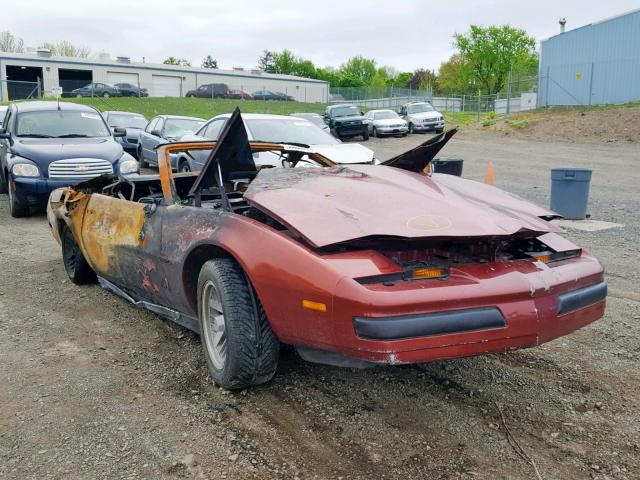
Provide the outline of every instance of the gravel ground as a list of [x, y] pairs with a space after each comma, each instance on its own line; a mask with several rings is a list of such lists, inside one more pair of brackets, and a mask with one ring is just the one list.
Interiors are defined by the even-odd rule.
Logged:
[[[44, 215], [18, 220], [9, 218], [6, 195], [0, 196], [0, 383], [0, 479], [202, 478], [311, 479], [408, 478], [451, 479], [584, 479], [632, 479], [640, 477], [640, 350], [638, 346], [640, 311], [638, 237], [640, 199], [637, 192], [638, 145], [624, 143], [603, 145], [546, 142], [464, 131], [442, 153], [465, 158], [464, 176], [482, 180], [488, 160], [495, 162], [496, 185], [543, 204], [549, 204], [549, 169], [553, 166], [586, 166], [594, 169], [590, 208], [591, 218], [624, 224], [624, 228], [593, 232], [569, 231], [568, 236], [598, 256], [606, 266], [610, 290], [606, 318], [578, 332], [534, 349], [414, 366], [353, 370], [306, 364], [291, 350], [284, 351], [276, 378], [266, 386], [233, 394], [210, 384], [196, 335], [130, 305], [96, 286], [78, 287], [67, 281], [58, 246], [50, 236]], [[416, 134], [403, 139], [373, 139], [367, 143], [383, 160], [427, 138]]]

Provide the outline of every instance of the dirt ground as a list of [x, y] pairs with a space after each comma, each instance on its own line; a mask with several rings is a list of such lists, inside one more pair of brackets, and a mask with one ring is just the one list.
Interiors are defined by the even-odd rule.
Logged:
[[[423, 365], [356, 370], [306, 364], [293, 351], [284, 351], [275, 380], [262, 387], [233, 394], [214, 387], [207, 376], [198, 337], [95, 286], [79, 287], [67, 281], [58, 246], [50, 236], [44, 215], [18, 220], [9, 218], [7, 196], [0, 196], [0, 479], [29, 479], [203, 478], [308, 479], [422, 478], [427, 479], [640, 479], [640, 281], [638, 168], [640, 149], [633, 143], [590, 144], [543, 141], [469, 131], [456, 136], [442, 154], [464, 157], [464, 177], [482, 179], [489, 159], [495, 163], [496, 185], [543, 204], [549, 204], [549, 169], [554, 166], [581, 166], [593, 168], [590, 213], [594, 219], [620, 223], [625, 227], [596, 232], [568, 231], [568, 236], [598, 256], [606, 266], [610, 290], [606, 318], [570, 335], [534, 349]], [[403, 139], [372, 139], [368, 144], [382, 160], [427, 138], [416, 134]]]
[[640, 143], [640, 106], [571, 108], [566, 110], [554, 109], [546, 111], [526, 112], [497, 118], [495, 125], [479, 128], [521, 138], [579, 143]]

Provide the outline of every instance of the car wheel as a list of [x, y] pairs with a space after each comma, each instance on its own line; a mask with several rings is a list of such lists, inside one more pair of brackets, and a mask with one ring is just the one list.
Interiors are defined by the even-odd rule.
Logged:
[[369, 139], [369, 134], [368, 130], [364, 130], [366, 131], [362, 134], [363, 141], [368, 141]]
[[77, 94], [76, 97], [78, 98], [82, 98], [82, 95], [81, 94]]
[[110, 96], [111, 95], [107, 92], [104, 92], [102, 96], [104, 97], [102, 98], [109, 98]]
[[409, 134], [413, 134], [414, 132], [414, 128], [412, 123], [409, 123], [408, 126], [408, 132]]
[[265, 313], [246, 275], [238, 263], [230, 258], [217, 258], [206, 262], [200, 272], [198, 283], [198, 309], [201, 333], [201, 340], [209, 372], [215, 383], [227, 389], [240, 389], [261, 384], [270, 380], [276, 372], [279, 354], [279, 342], [269, 324]]
[[191, 169], [189, 163], [186, 159], [182, 159], [179, 163], [178, 168], [178, 173], [186, 173], [191, 172]]
[[11, 181], [7, 178], [8, 186], [7, 190], [9, 198], [10, 210], [11, 216], [15, 218], [20, 218], [29, 216], [30, 212], [30, 209], [28, 205], [25, 205], [19, 202], [18, 198], [16, 196], [14, 188], [12, 185]]
[[137, 150], [137, 155], [139, 162], [139, 164], [141, 168], [145, 168], [148, 167], [148, 163], [144, 158], [142, 150], [143, 149], [139, 146]]
[[62, 253], [65, 270], [70, 280], [75, 284], [80, 285], [92, 283], [96, 282], [96, 275], [85, 259], [80, 249], [77, 244], [69, 227], [64, 226], [61, 235]]

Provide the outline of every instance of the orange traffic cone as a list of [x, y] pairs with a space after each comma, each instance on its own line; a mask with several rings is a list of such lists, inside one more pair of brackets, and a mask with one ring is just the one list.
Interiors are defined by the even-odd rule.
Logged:
[[493, 185], [495, 184], [494, 167], [493, 162], [489, 160], [487, 167], [487, 169], [484, 181], [486, 184]]

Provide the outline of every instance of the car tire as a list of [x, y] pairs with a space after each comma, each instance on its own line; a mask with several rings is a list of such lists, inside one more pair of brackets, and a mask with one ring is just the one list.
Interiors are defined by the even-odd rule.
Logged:
[[362, 134], [363, 141], [368, 141], [369, 139], [369, 134], [368, 130], [364, 130], [366, 131]]
[[8, 193], [7, 192], [7, 186], [6, 175], [4, 174], [0, 171], [0, 194]]
[[186, 173], [191, 172], [190, 164], [189, 164], [188, 160], [184, 159], [180, 159], [182, 160], [179, 160], [177, 172], [180, 173]]
[[140, 168], [144, 168], [148, 167], [148, 163], [144, 158], [142, 150], [143, 149], [139, 146], [137, 150], [137, 155], [139, 163]]
[[233, 258], [216, 258], [206, 262], [200, 272], [198, 282], [198, 312], [203, 350], [211, 377], [216, 384], [226, 389], [235, 390], [263, 384], [271, 380], [277, 368], [280, 344], [270, 326], [263, 308], [247, 276], [238, 263]]
[[414, 128], [412, 123], [409, 123], [408, 126], [408, 132], [409, 134], [413, 134], [414, 132]]
[[111, 95], [107, 92], [104, 92], [102, 96], [104, 97], [102, 98], [109, 98], [110, 96]]
[[61, 238], [63, 262], [67, 275], [72, 282], [77, 285], [84, 285], [96, 282], [96, 275], [87, 262], [82, 252], [77, 244], [69, 227], [65, 225], [62, 230], [60, 237]]
[[10, 209], [10, 213], [13, 218], [21, 218], [26, 217], [30, 215], [30, 210], [29, 206], [21, 203], [19, 201], [15, 194], [15, 191], [10, 180], [7, 178], [7, 191], [9, 198]]
[[81, 94], [77, 94], [76, 96], [77, 98], [81, 98], [84, 96]]
[[379, 134], [376, 128], [377, 127], [373, 127], [372, 132], [372, 136], [376, 138], [380, 138]]

